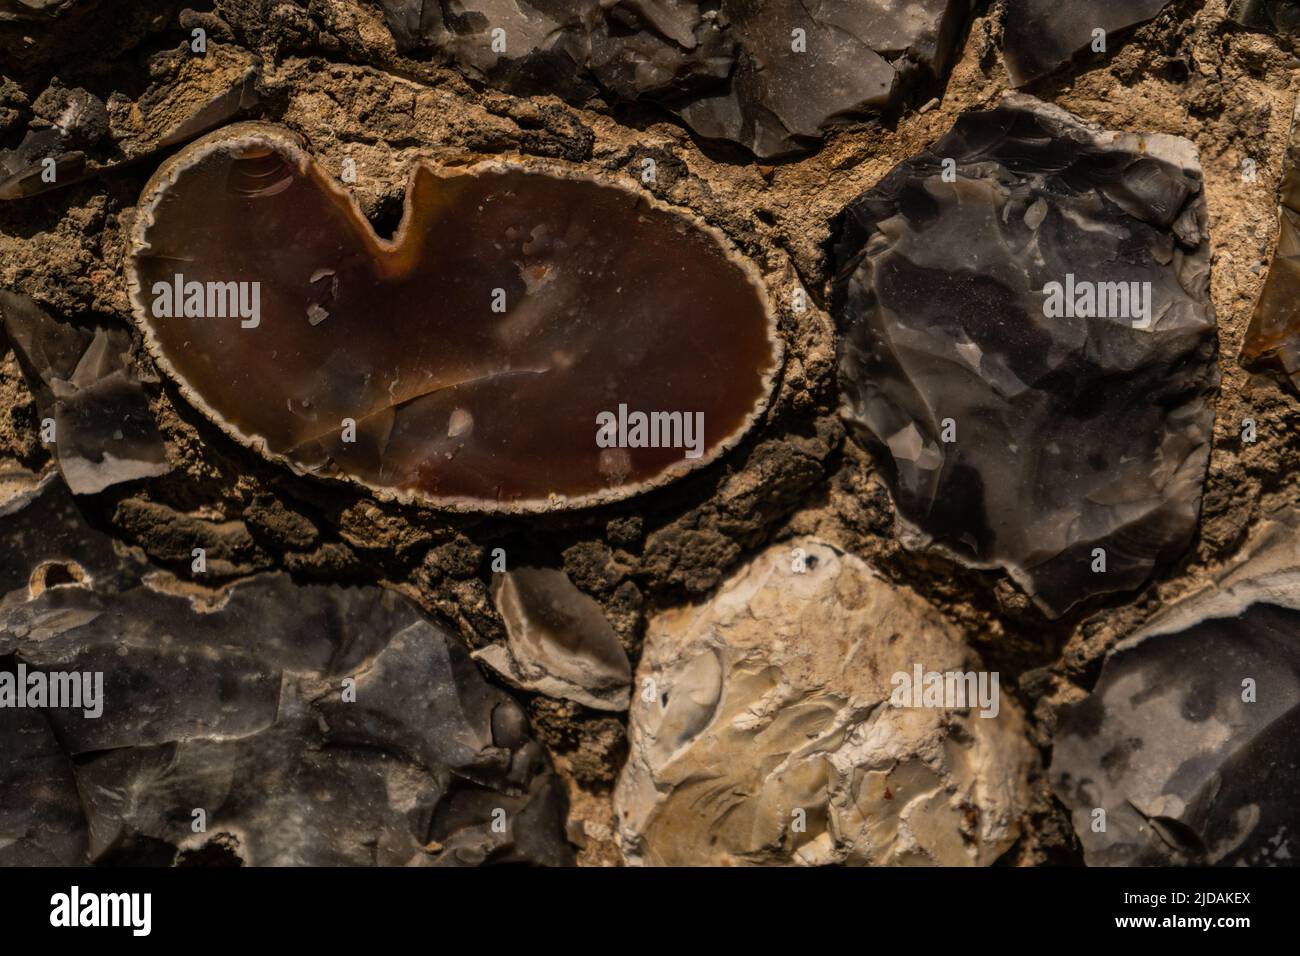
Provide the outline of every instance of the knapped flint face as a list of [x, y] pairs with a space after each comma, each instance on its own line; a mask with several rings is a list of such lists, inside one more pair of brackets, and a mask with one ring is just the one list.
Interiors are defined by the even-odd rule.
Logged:
[[94, 494], [112, 485], [167, 473], [170, 469], [165, 445], [149, 406], [148, 396], [128, 358], [131, 347], [130, 333], [124, 328], [99, 328], [91, 332], [55, 318], [30, 299], [0, 290], [0, 324], [25, 366], [50, 443], [66, 484], [76, 494]]
[[885, 59], [890, 49], [933, 46], [943, 18], [945, 3], [908, 4], [909, 23], [905, 26], [874, 2], [840, 5], [825, 18], [812, 15], [801, 3], [784, 1], [761, 3], [728, 3], [729, 33], [740, 43], [735, 66], [726, 89], [697, 99], [680, 109], [681, 118], [701, 137], [738, 142], [760, 157], [778, 157], [796, 153], [817, 142], [831, 126], [849, 115], [883, 111], [893, 104], [903, 85], [898, 70]]
[[[757, 865], [983, 866], [994, 864], [1020, 834], [1038, 757], [1026, 738], [1024, 716], [1009, 695], [985, 697], [997, 710], [897, 700], [898, 677], [922, 670], [989, 674], [955, 628], [914, 593], [880, 578], [860, 559], [815, 538], [798, 538], [769, 548], [747, 563], [705, 603], [668, 610], [652, 619], [637, 672], [629, 720], [629, 755], [613, 795], [624, 857], [630, 865], [719, 867]], [[805, 814], [804, 825], [791, 825], [793, 808]]]
[[[410, 180], [403, 222], [393, 242], [379, 239], [346, 193], [280, 129], [260, 125], [234, 127], [196, 143], [162, 168], [144, 191], [128, 267], [136, 318], [160, 364], [178, 380], [189, 398], [231, 434], [300, 472], [352, 478], [391, 496], [465, 510], [535, 511], [588, 505], [629, 496], [706, 464], [737, 441], [764, 408], [780, 357], [773, 312], [755, 268], [735, 255], [718, 232], [633, 190], [560, 169], [494, 161], [455, 170], [418, 165]], [[635, 416], [660, 415], [638, 437]], [[190, 288], [217, 304], [187, 305]], [[600, 428], [617, 419], [618, 445]]]
[[57, 474], [50, 473], [39, 479], [37, 486], [0, 503], [0, 524], [7, 546], [0, 556], [0, 615], [9, 608], [26, 602], [47, 581], [84, 581], [89, 586], [111, 589], [137, 584], [149, 567], [144, 558], [126, 549], [115, 549], [111, 537], [88, 523], [66, 485]]
[[844, 211], [835, 248], [835, 297], [844, 414], [862, 439], [879, 448], [910, 544], [936, 545], [971, 566], [1006, 568], [1046, 613], [1056, 616], [1091, 596], [1137, 587], [1188, 544], [1195, 530], [1213, 420], [1216, 326], [1208, 292], [1209, 247], [1200, 172], [1191, 144], [1173, 137], [1094, 132], [1065, 112], [1015, 94], [994, 111], [967, 113], [937, 145], [905, 162]]
[[556, 94], [581, 103], [603, 93], [607, 99], [644, 100], [669, 108], [700, 138], [737, 144], [763, 159], [787, 157], [812, 149], [832, 128], [896, 109], [922, 85], [938, 86], [952, 61], [955, 47], [972, 9], [971, 0], [868, 0], [812, 5], [796, 0], [722, 0], [716, 4], [685, 0], [652, 3], [600, 0], [471, 0], [457, 5], [457, 15], [447, 15], [438, 5], [410, 0], [383, 0], [385, 18], [400, 51], [419, 58], [432, 53], [493, 86], [521, 93]]
[[1300, 577], [1297, 573], [1295, 518], [1267, 522], [1257, 542], [1215, 584], [1157, 616], [1149, 626], [1120, 645], [1105, 664], [1091, 697], [1064, 713], [1054, 746], [1051, 773], [1054, 788], [1071, 813], [1088, 865], [1295, 865], [1300, 858], [1293, 840], [1300, 823], [1295, 796], [1300, 774], [1293, 752], [1300, 727]]
[[1085, 51], [1110, 52], [1122, 42], [1114, 34], [1151, 20], [1168, 4], [1168, 0], [1007, 0], [1003, 28], [1003, 52], [1012, 84], [1021, 87], [1054, 71]]
[[1300, 3], [1295, 0], [1232, 0], [1229, 9], [1230, 15], [1234, 21], [1249, 29], [1268, 32], [1277, 35], [1282, 39], [1293, 43], [1300, 40]]
[[[567, 801], [542, 747], [529, 734], [523, 709], [506, 693], [486, 683], [459, 640], [428, 620], [405, 599], [383, 589], [298, 584], [278, 573], [239, 583], [216, 608], [198, 610], [185, 598], [138, 585], [118, 592], [104, 579], [100, 591], [77, 585], [48, 588], [27, 602], [0, 604], [0, 674], [16, 682], [19, 674], [102, 675], [95, 717], [64, 706], [0, 707], [0, 829], [12, 836], [0, 850], [0, 864], [171, 863], [178, 855], [219, 845], [248, 865], [470, 865], [505, 861], [559, 866], [573, 861], [561, 828]], [[203, 830], [194, 830], [194, 811], [202, 811]], [[494, 827], [494, 813], [509, 826]]]
[[508, 637], [506, 644], [494, 644], [475, 652], [475, 658], [488, 664], [515, 686], [571, 700], [597, 710], [627, 710], [631, 672], [628, 656], [619, 638], [596, 601], [578, 589], [566, 573], [554, 568], [521, 566], [493, 576], [492, 596]]

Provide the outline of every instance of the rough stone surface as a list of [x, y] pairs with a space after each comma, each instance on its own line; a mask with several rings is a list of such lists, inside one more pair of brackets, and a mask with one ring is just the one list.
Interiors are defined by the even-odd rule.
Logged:
[[[381, 589], [295, 584], [285, 575], [270, 575], [236, 585], [213, 605], [143, 587], [99, 592], [77, 585], [47, 588], [26, 602], [0, 608], [0, 669], [8, 673], [102, 672], [102, 715], [55, 706], [0, 709], [0, 864], [171, 863], [184, 854], [220, 846], [249, 865], [474, 865], [509, 861], [561, 866], [573, 858], [563, 832], [566, 797], [542, 747], [530, 738], [525, 713], [505, 692], [487, 685], [459, 641], [425, 619], [408, 601]], [[205, 812], [207, 833], [192, 832], [193, 809]]]
[[34, 104], [35, 115], [45, 123], [40, 128], [30, 130], [14, 149], [0, 151], [0, 199], [11, 199], [34, 194], [56, 186], [59, 180], [74, 180], [84, 173], [86, 166], [84, 149], [94, 146], [108, 132], [108, 111], [100, 99], [82, 89], [65, 90], [53, 85]]
[[88, 23], [95, 21], [94, 8], [104, 6], [96, 0], [0, 0], [0, 63], [13, 63], [14, 67], [42, 65], [55, 58], [66, 41], [65, 33], [74, 34]]
[[[1072, 811], [1074, 826], [1089, 865], [1300, 865], [1300, 811], [1294, 798], [1300, 781], [1300, 562], [1300, 515], [1291, 509], [1262, 524], [1248, 548], [1210, 586], [1162, 611], [1110, 654], [1090, 698], [1065, 712], [1054, 748], [1051, 774], [1056, 792]], [[1105, 829], [1099, 832], [1093, 824], [1098, 810], [1105, 811]]]
[[521, 567], [494, 576], [492, 587], [494, 603], [506, 626], [507, 644], [493, 644], [474, 653], [475, 658], [490, 665], [511, 683], [523, 688], [574, 701], [599, 710], [627, 710], [631, 670], [627, 654], [598, 603], [580, 591], [563, 571], [546, 568]]
[[54, 454], [67, 485], [76, 494], [95, 494], [114, 484], [166, 474], [171, 468], [163, 439], [149, 405], [149, 398], [130, 362], [131, 337], [124, 330], [100, 328], [92, 332], [57, 320], [28, 298], [0, 291], [0, 322], [39, 384], [35, 390], [46, 421], [52, 422]]
[[384, 0], [385, 16], [400, 49], [437, 51], [475, 76], [504, 87], [587, 98], [603, 86], [629, 100], [643, 94], [674, 94], [702, 80], [724, 81], [734, 60], [734, 45], [715, 16], [689, 0], [616, 0], [612, 3], [587, 0], [524, 0], [518, 3], [495, 0], [470, 0], [464, 4], [427, 3], [405, 0]]
[[[906, 161], [846, 209], [835, 248], [835, 290], [845, 415], [863, 438], [880, 449], [909, 546], [933, 545], [976, 567], [1004, 566], [1045, 612], [1055, 617], [1088, 597], [1137, 587], [1187, 547], [1195, 530], [1213, 420], [1217, 338], [1209, 291], [1209, 245], [1200, 169], [1192, 144], [1170, 136], [1104, 133], [1034, 99], [1014, 94], [995, 110], [965, 114], [936, 146]], [[1051, 282], [1078, 314], [1051, 316]], [[1129, 306], [1099, 290], [1116, 283], [1133, 294]], [[1146, 287], [1147, 315], [1135, 306]]]
[[689, 0], [558, 0], [474, 0], [461, 4], [384, 0], [385, 15], [400, 49], [410, 52], [433, 51], [494, 85], [520, 92], [556, 93], [582, 102], [599, 92], [623, 100], [647, 99], [673, 109], [699, 137], [740, 144], [762, 159], [788, 156], [814, 146], [833, 125], [895, 107], [919, 79], [941, 77], [950, 63], [953, 48], [970, 8], [969, 0], [839, 0], [811, 5], [793, 0], [724, 0], [716, 4]]
[[1279, 194], [1279, 233], [1267, 279], [1255, 307], [1240, 356], [1243, 366], [1253, 371], [1268, 372], [1289, 388], [1300, 393], [1300, 101], [1292, 120], [1291, 142], [1287, 153]]
[[14, 148], [0, 150], [0, 200], [19, 199], [71, 185], [86, 177], [146, 157], [222, 125], [258, 103], [257, 85], [261, 74], [261, 58], [235, 47], [214, 43], [201, 55], [192, 55], [189, 47], [158, 52], [151, 60], [152, 83], [134, 99], [115, 89], [106, 101], [82, 88], [67, 89], [56, 79], [32, 102], [25, 135]]
[[[733, 454], [658, 492], [585, 512], [480, 518], [381, 501], [345, 484], [303, 481], [234, 443], [187, 405], [166, 376], [148, 387], [175, 466], [171, 473], [84, 497], [60, 492], [113, 547], [138, 546], [168, 564], [175, 589], [192, 590], [188, 544], [195, 539], [226, 548], [229, 573], [247, 573], [251, 565], [288, 569], [300, 580], [391, 584], [454, 624], [472, 648], [506, 638], [490, 597], [490, 549], [506, 546], [512, 563], [561, 567], [602, 606], [634, 660], [641, 650], [644, 616], [708, 597], [748, 556], [793, 533], [832, 539], [942, 610], [1026, 707], [1028, 740], [1050, 755], [1058, 694], [1076, 700], [1094, 681], [1107, 650], [1189, 589], [1200, 587], [1243, 545], [1261, 515], [1300, 499], [1300, 401], [1287, 390], [1242, 368], [1236, 360], [1277, 239], [1277, 190], [1296, 96], [1294, 50], [1287, 39], [1230, 23], [1227, 0], [1182, 0], [1148, 23], [1109, 37], [1107, 54], [1088, 54], [1033, 87], [1043, 97], [1110, 130], [1163, 132], [1194, 141], [1204, 166], [1214, 265], [1211, 289], [1222, 343], [1214, 438], [1196, 538], [1184, 558], [1137, 594], [1113, 598], [1090, 612], [1047, 622], [1011, 580], [901, 546], [881, 462], [850, 441], [838, 417], [834, 339], [823, 290], [828, 224], [850, 201], [946, 133], [961, 113], [995, 104], [1008, 84], [1001, 48], [1003, 2], [979, 4], [942, 91], [919, 89], [914, 112], [829, 129], [819, 149], [770, 165], [704, 142], [666, 109], [517, 94], [425, 55], [398, 55], [379, 3], [368, 0], [144, 0], [84, 0], [57, 17], [0, 24], [0, 150], [16, 147], [38, 117], [32, 107], [57, 74], [64, 89], [85, 89], [126, 121], [153, 80], [153, 56], [181, 49], [193, 28], [264, 59], [254, 116], [293, 129], [332, 175], [353, 158], [359, 175], [349, 190], [381, 236], [396, 227], [410, 166], [422, 158], [469, 164], [486, 156], [560, 158], [600, 177], [622, 177], [719, 228], [778, 285], [787, 358], [769, 416]], [[141, 189], [160, 159], [154, 156], [22, 201], [0, 202], [0, 284], [79, 324], [130, 328], [132, 313], [121, 259]], [[532, 693], [518, 695], [569, 789], [569, 833], [585, 866], [620, 863], [609, 790], [625, 755], [624, 715]], [[0, 331], [0, 503], [28, 493], [57, 467], [40, 438], [40, 409], [6, 335]], [[999, 862], [1025, 866], [1083, 865], [1084, 857], [1066, 809], [1043, 777], [1019, 839]], [[21, 533], [25, 555], [58, 512]], [[77, 835], [49, 800], [50, 832]], [[200, 72], [205, 60], [172, 52], [165, 61]], [[16, 589], [26, 601], [31, 566], [19, 560]], [[214, 843], [183, 862], [226, 860]], [[61, 565], [50, 564], [38, 587], [66, 581]], [[657, 182], [641, 181], [647, 157], [657, 161]], [[794, 287], [808, 292], [802, 313], [790, 304]], [[445, 560], [452, 543], [476, 558]], [[1244, 440], [1244, 420], [1252, 421], [1259, 440]], [[8, 533], [0, 533], [0, 558], [10, 557]], [[117, 113], [113, 91], [130, 96]]]
[[796, 864], [923, 865], [988, 865], [1015, 841], [1027, 803], [1028, 777], [1036, 762], [1019, 708], [1003, 693], [997, 717], [979, 717], [974, 710], [891, 706], [892, 674], [924, 671], [977, 671], [981, 665], [952, 627], [915, 595], [881, 580], [860, 560], [813, 539], [801, 539], [767, 550], [738, 573], [705, 605], [668, 611], [652, 621], [637, 676], [630, 726], [630, 754], [615, 791], [615, 808], [623, 854], [631, 864], [675, 865]]
[[[1153, 19], [1170, 0], [1027, 0], [1006, 0], [1003, 52], [1013, 86], [1020, 87], [1056, 70], [1083, 51], [1111, 52], [1118, 44], [1113, 34]], [[1097, 50], [1098, 30], [1103, 31], [1104, 50]]]

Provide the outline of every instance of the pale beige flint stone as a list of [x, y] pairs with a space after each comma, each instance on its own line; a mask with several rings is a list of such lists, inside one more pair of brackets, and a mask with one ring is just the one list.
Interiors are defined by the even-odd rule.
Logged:
[[[704, 605], [671, 610], [652, 619], [634, 687], [630, 717], [630, 755], [615, 790], [615, 811], [623, 856], [631, 865], [990, 865], [1014, 843], [1029, 800], [1029, 776], [1037, 761], [1021, 710], [1003, 689], [997, 717], [980, 717], [977, 710], [892, 707], [892, 676], [922, 663], [924, 671], [979, 671], [980, 663], [952, 625], [917, 595], [883, 580], [858, 558], [816, 540], [802, 539], [767, 550], [736, 574]], [[797, 832], [795, 810], [803, 810], [804, 832]]]

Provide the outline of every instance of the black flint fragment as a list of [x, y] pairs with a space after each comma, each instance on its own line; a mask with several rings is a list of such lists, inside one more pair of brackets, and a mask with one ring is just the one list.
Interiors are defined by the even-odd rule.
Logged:
[[1112, 52], [1121, 42], [1114, 34], [1151, 20], [1168, 4], [1168, 0], [1007, 0], [1005, 10], [1003, 52], [1012, 84], [1020, 87], [1054, 71], [1085, 51]]
[[403, 599], [382, 589], [294, 584], [287, 575], [271, 575], [236, 584], [216, 607], [196, 607], [188, 598], [141, 587], [102, 593], [78, 586], [51, 587], [25, 603], [0, 610], [0, 695], [21, 675], [103, 675], [97, 715], [56, 701], [0, 708], [0, 864], [166, 863], [218, 845], [250, 865], [473, 865], [503, 862], [564, 865], [573, 859], [562, 832], [567, 799], [541, 745], [530, 737], [523, 709], [507, 694], [486, 684], [464, 647]]
[[1292, 42], [1300, 41], [1300, 3], [1295, 0], [1231, 0], [1230, 13], [1233, 20], [1248, 29], [1275, 34]]
[[123, 329], [100, 328], [93, 332], [56, 320], [31, 299], [0, 291], [0, 320], [32, 378], [37, 401], [41, 408], [43, 439], [50, 444], [68, 487], [76, 494], [94, 494], [113, 484], [164, 474], [170, 470], [164, 442], [149, 405], [149, 398], [128, 360], [131, 336]]
[[411, 55], [432, 54], [499, 88], [523, 94], [557, 94], [580, 103], [603, 93], [617, 100], [646, 100], [675, 111], [698, 136], [740, 144], [762, 159], [806, 152], [834, 126], [895, 108], [918, 84], [938, 82], [947, 71], [971, 8], [970, 0], [861, 0], [810, 5], [796, 0], [721, 0], [720, 4], [685, 0], [470, 0], [461, 4], [384, 0], [385, 17], [399, 49]]
[[1243, 557], [1202, 591], [1165, 610], [1111, 654], [1090, 697], [1065, 712], [1055, 741], [1051, 777], [1057, 793], [1069, 808], [1089, 865], [1300, 865], [1300, 806], [1294, 797], [1300, 784], [1300, 587], [1300, 521], [1293, 510], [1265, 522]]
[[880, 448], [909, 546], [934, 545], [973, 567], [1003, 566], [1053, 617], [1092, 596], [1136, 588], [1186, 548], [1195, 530], [1213, 420], [1217, 335], [1208, 289], [1209, 245], [1199, 166], [1192, 144], [1175, 137], [1099, 133], [1063, 111], [1015, 93], [996, 110], [966, 113], [937, 145], [906, 161], [844, 211], [835, 245], [834, 309], [841, 334], [839, 357], [845, 416], [867, 442]]

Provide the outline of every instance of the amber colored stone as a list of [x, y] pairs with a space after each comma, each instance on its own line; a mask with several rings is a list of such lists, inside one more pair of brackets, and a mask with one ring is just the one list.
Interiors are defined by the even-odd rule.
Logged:
[[[542, 511], [627, 497], [707, 463], [738, 440], [765, 407], [780, 355], [771, 301], [755, 267], [737, 255], [718, 231], [638, 190], [553, 164], [501, 159], [445, 169], [421, 162], [410, 175], [403, 220], [391, 241], [377, 236], [347, 192], [284, 131], [264, 124], [240, 124], [200, 140], [166, 163], [144, 189], [127, 264], [134, 309], [150, 350], [196, 405], [236, 438], [302, 473], [351, 477], [389, 496], [463, 510]], [[596, 416], [620, 411], [704, 416], [699, 457], [677, 447], [599, 447]], [[187, 283], [259, 283], [259, 317], [157, 317], [160, 292], [179, 273]]]

